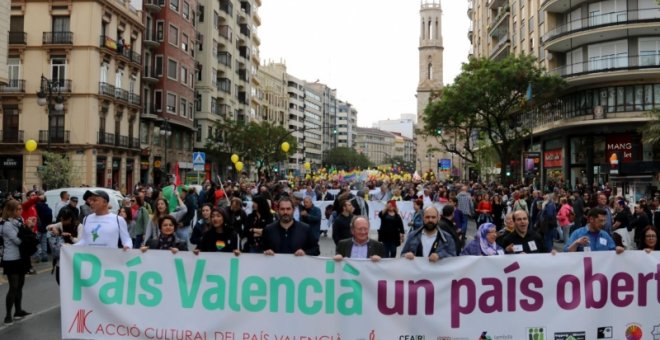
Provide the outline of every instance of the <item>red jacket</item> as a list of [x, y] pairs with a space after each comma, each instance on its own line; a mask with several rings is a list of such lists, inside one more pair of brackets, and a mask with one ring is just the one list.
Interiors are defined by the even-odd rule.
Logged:
[[[36, 222], [37, 218], [38, 219], [37, 211], [35, 206], [38, 201], [39, 200], [40, 200], [39, 196], [36, 196], [22, 203], [22, 216], [24, 223], [28, 223], [27, 222], [30, 217], [34, 217]], [[34, 228], [36, 233], [37, 223], [35, 223]]]

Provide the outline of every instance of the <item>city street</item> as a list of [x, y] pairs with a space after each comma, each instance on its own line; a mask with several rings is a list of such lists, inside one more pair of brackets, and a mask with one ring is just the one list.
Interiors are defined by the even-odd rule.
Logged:
[[[34, 264], [38, 275], [28, 275], [26, 279], [23, 302], [25, 310], [33, 314], [22, 320], [16, 321], [10, 325], [0, 324], [0, 339], [41, 340], [59, 339], [61, 333], [59, 299], [59, 287], [56, 283], [54, 275], [50, 274], [51, 262]], [[320, 240], [321, 256], [328, 257], [334, 255], [335, 248], [330, 232], [326, 238], [322, 236]], [[3, 275], [0, 279], [0, 299], [4, 302], [8, 287], [6, 279]], [[475, 223], [470, 221], [468, 229], [468, 235], [475, 235]], [[377, 239], [377, 231], [371, 231], [371, 238]], [[4, 309], [0, 315], [4, 317]]]

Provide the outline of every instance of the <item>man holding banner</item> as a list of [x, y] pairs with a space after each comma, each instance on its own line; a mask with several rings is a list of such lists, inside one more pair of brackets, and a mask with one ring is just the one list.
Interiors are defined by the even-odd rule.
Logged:
[[527, 254], [532, 253], [547, 253], [548, 251], [545, 246], [543, 239], [539, 234], [529, 229], [529, 220], [527, 212], [523, 210], [518, 210], [513, 213], [514, 231], [505, 236], [501, 244], [507, 254], [516, 254], [523, 253]]
[[278, 202], [278, 214], [280, 219], [274, 223], [267, 226], [264, 230], [262, 236], [264, 254], [271, 256], [275, 254], [293, 254], [296, 256], [302, 256], [307, 255], [318, 256], [320, 251], [318, 242], [309, 226], [301, 222], [293, 220], [293, 203], [291, 198], [284, 196]]
[[574, 231], [564, 246], [564, 252], [589, 251], [598, 251], [615, 250], [618, 255], [623, 252], [624, 248], [620, 246], [616, 246], [611, 236], [606, 231], [602, 230], [606, 220], [607, 214], [603, 209], [597, 208], [592, 208], [588, 214], [588, 224], [585, 226]]

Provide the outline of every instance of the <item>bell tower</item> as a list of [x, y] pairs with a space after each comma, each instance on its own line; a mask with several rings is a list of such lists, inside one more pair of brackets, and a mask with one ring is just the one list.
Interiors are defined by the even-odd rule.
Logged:
[[[417, 130], [423, 130], [424, 126], [423, 118], [424, 110], [429, 103], [433, 92], [442, 89], [443, 85], [443, 45], [441, 24], [442, 16], [442, 10], [440, 0], [421, 0], [420, 19], [419, 60], [419, 81], [417, 89]], [[440, 152], [431, 150], [429, 153], [429, 149], [440, 147], [433, 139], [416, 134], [417, 150], [417, 168], [421, 175], [430, 169], [437, 175], [437, 163], [441, 156]]]

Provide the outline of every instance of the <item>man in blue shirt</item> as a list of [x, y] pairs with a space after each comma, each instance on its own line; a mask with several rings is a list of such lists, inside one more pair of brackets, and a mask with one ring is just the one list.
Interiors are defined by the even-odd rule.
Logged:
[[623, 253], [624, 247], [616, 246], [610, 235], [606, 231], [602, 230], [608, 213], [604, 210], [599, 208], [592, 208], [588, 214], [588, 224], [585, 226], [574, 231], [564, 246], [564, 252], [589, 251], [600, 251], [615, 250], [617, 254]]

